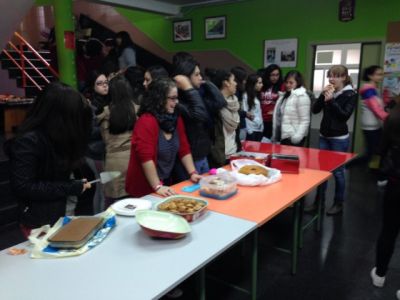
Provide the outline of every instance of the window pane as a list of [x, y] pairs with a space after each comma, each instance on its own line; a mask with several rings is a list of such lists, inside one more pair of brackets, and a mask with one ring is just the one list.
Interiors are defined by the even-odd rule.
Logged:
[[354, 64], [358, 65], [360, 60], [360, 49], [349, 49], [347, 52], [346, 64]]
[[332, 64], [335, 65], [341, 64], [342, 50], [336, 50], [332, 51], [334, 52]]
[[317, 65], [322, 64], [332, 64], [333, 58], [333, 51], [319, 51], [321, 52], [317, 52], [316, 57], [316, 63]]
[[314, 78], [313, 87], [314, 93], [318, 93], [323, 90], [324, 74], [324, 70], [315, 70], [314, 73]]
[[349, 69], [349, 74], [352, 80], [353, 86], [356, 90], [358, 87], [358, 82], [359, 70], [357, 69]]

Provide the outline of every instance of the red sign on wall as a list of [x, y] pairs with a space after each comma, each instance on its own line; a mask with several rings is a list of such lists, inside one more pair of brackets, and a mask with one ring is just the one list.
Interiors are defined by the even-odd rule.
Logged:
[[66, 49], [76, 50], [75, 49], [75, 35], [74, 31], [65, 31], [64, 34], [64, 44]]

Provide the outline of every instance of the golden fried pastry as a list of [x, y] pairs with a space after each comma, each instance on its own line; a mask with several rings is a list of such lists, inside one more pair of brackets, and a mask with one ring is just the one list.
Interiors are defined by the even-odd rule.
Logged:
[[181, 198], [177, 198], [175, 199], [159, 205], [158, 209], [162, 211], [167, 211], [169, 212], [182, 214], [193, 213], [200, 210], [201, 209], [206, 205], [204, 202], [197, 201], [192, 199]]
[[268, 177], [268, 170], [260, 166], [252, 165], [246, 165], [239, 169], [239, 173], [245, 174], [246, 175], [253, 174], [258, 175], [262, 175], [266, 177]]

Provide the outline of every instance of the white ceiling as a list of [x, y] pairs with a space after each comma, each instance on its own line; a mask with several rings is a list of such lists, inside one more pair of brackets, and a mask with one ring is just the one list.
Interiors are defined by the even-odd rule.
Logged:
[[205, 6], [207, 5], [224, 4], [245, 1], [243, 0], [96, 0], [92, 1], [115, 6], [120, 6], [154, 12], [163, 14], [167, 15], [178, 16], [182, 13], [182, 8], [187, 7]]

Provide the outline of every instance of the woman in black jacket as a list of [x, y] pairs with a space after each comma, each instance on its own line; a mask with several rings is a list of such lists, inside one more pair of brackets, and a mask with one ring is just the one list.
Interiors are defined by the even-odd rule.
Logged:
[[92, 112], [88, 101], [79, 93], [67, 85], [60, 83], [51, 83], [35, 101], [25, 120], [20, 127], [15, 138], [6, 142], [6, 152], [9, 156], [11, 165], [10, 181], [12, 189], [18, 201], [20, 216], [20, 222], [25, 234], [29, 234], [30, 229], [53, 223], [66, 214], [66, 204], [67, 196], [80, 196], [85, 190], [90, 189], [91, 185], [81, 178], [74, 180], [70, 179], [71, 173], [78, 168], [85, 154], [91, 130]]
[[[351, 79], [345, 66], [341, 65], [337, 65], [330, 68], [328, 72], [329, 83], [324, 89], [312, 108], [312, 112], [316, 114], [323, 111], [323, 115], [320, 127], [320, 139], [319, 143], [320, 149], [344, 152], [348, 151], [350, 139], [347, 122], [354, 110], [357, 99], [357, 95], [352, 86]], [[334, 204], [327, 212], [328, 215], [334, 215], [342, 212], [343, 206], [345, 187], [345, 178], [344, 167], [340, 167], [333, 172], [335, 179], [335, 189]], [[324, 199], [327, 186], [326, 182], [322, 187], [320, 198]]]
[[399, 216], [400, 212], [400, 127], [400, 102], [395, 107], [391, 112], [385, 122], [383, 130], [382, 145], [382, 159], [381, 170], [383, 174], [387, 176], [388, 180], [385, 190], [383, 208], [383, 224], [379, 238], [377, 242], [376, 255], [376, 262], [375, 267], [371, 271], [371, 276], [373, 284], [378, 287], [383, 287], [389, 263], [393, 254], [394, 249], [396, 242], [396, 238], [400, 230], [400, 220]]
[[[217, 107], [224, 104], [224, 100], [217, 88], [213, 89], [212, 84], [208, 82], [203, 88], [204, 83], [200, 72], [199, 65], [194, 59], [188, 59], [184, 60], [179, 60], [174, 66], [174, 79], [177, 85], [179, 94], [179, 111], [183, 118], [185, 125], [186, 133], [190, 144], [194, 162], [196, 169], [199, 174], [205, 173], [209, 171], [209, 163], [207, 157], [210, 153], [211, 149], [211, 143], [210, 128], [212, 122], [209, 111], [213, 109], [211, 102]], [[212, 93], [214, 91], [219, 94]]]

